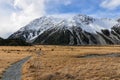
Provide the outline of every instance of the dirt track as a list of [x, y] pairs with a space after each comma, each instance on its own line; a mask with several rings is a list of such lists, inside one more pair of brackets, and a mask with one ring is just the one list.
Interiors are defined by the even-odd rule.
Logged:
[[21, 80], [21, 77], [22, 73], [21, 72], [22, 66], [30, 57], [31, 56], [27, 57], [16, 63], [9, 67], [3, 75], [2, 80]]

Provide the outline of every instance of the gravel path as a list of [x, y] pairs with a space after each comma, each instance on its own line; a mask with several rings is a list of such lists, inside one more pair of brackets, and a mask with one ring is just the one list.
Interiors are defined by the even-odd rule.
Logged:
[[3, 75], [3, 76], [2, 80], [21, 80], [21, 75], [22, 75], [21, 71], [22, 69], [22, 65], [31, 57], [27, 57], [18, 62], [14, 64], [6, 70], [6, 71]]
[[82, 56], [77, 56], [77, 58], [92, 58], [105, 57], [120, 57], [120, 53], [109, 53], [107, 54], [89, 54]]

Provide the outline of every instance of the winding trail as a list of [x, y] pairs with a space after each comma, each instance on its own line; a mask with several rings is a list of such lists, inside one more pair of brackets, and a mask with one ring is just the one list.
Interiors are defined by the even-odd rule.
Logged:
[[82, 56], [77, 56], [77, 58], [92, 58], [105, 57], [120, 57], [120, 53], [109, 53], [107, 54], [89, 54]]
[[3, 75], [2, 80], [21, 80], [22, 72], [21, 73], [22, 69], [22, 66], [30, 57], [31, 56], [27, 57], [23, 59], [9, 67]]

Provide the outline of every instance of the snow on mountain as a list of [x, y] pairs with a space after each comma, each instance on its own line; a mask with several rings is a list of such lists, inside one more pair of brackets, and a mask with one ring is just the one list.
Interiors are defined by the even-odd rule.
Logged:
[[112, 19], [106, 19], [108, 18], [104, 19], [92, 18], [92, 17], [84, 15], [74, 15], [76, 16], [72, 16], [66, 19], [67, 18], [59, 18], [52, 16], [46, 16], [36, 19], [29, 24], [24, 27], [23, 27], [18, 31], [11, 35], [9, 38], [21, 38], [29, 42], [33, 42], [37, 37], [46, 31], [50, 29], [63, 29], [63, 28], [67, 29], [72, 32], [74, 30], [70, 30], [72, 29], [72, 27], [80, 28], [84, 31], [94, 34], [97, 34], [97, 32], [102, 33], [101, 29], [102, 30], [105, 30], [106, 29], [110, 31], [111, 31], [111, 28], [116, 25], [120, 23], [116, 20]]

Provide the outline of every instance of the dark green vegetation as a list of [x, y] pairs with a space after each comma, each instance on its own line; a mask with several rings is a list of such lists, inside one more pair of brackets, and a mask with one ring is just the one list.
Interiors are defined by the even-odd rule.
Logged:
[[0, 38], [0, 46], [28, 46], [32, 45], [28, 43], [23, 40], [19, 39], [4, 39]]

